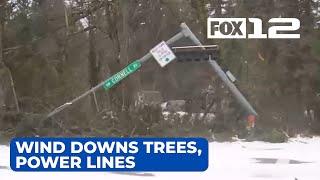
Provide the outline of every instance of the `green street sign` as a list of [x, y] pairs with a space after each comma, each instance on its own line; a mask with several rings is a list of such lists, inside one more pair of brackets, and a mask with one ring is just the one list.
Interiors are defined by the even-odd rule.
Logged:
[[118, 83], [132, 73], [141, 67], [141, 63], [139, 61], [135, 61], [119, 72], [108, 79], [104, 84], [104, 88], [107, 90], [114, 86], [114, 85]]

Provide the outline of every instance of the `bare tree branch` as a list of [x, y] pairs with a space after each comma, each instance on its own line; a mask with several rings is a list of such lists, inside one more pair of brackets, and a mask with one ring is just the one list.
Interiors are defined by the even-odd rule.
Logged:
[[[88, 11], [83, 11], [79, 12], [80, 14], [80, 16], [72, 18], [68, 18], [69, 20], [69, 25], [73, 25], [80, 20], [87, 17], [95, 12], [101, 8], [105, 5], [107, 1], [102, 1], [101, 3], [96, 6], [92, 8], [87, 10]], [[33, 44], [38, 42], [39, 41], [51, 36], [59, 31], [64, 28], [66, 28], [66, 24], [64, 22], [64, 24], [56, 28], [50, 32], [48, 32], [45, 36], [39, 37], [29, 42], [28, 44]], [[25, 45], [19, 45], [17, 46], [11, 47], [3, 49], [3, 50], [5, 53], [6, 54], [11, 53], [9, 52], [17, 50], [23, 47], [25, 47]]]
[[68, 36], [69, 38], [82, 33], [86, 32], [90, 30], [98, 28], [95, 26], [90, 26], [88, 27], [83, 29], [77, 32], [69, 34]]

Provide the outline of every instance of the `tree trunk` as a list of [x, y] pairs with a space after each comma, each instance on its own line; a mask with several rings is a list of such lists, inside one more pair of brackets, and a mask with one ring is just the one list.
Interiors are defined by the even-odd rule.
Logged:
[[19, 111], [19, 108], [17, 98], [15, 93], [14, 84], [9, 68], [5, 65], [4, 61], [3, 50], [3, 41], [4, 33], [5, 15], [5, 11], [6, 1], [3, 1], [0, 5], [0, 112], [16, 110], [17, 111]]
[[[97, 54], [95, 48], [95, 31], [94, 29], [90, 29], [89, 32], [89, 53], [88, 57], [89, 63], [89, 83], [91, 88], [97, 86], [99, 83], [100, 82], [99, 75], [101, 71], [101, 63], [99, 59], [97, 58]], [[95, 95], [96, 94], [92, 94], [91, 102], [91, 106], [97, 110], [99, 113], [99, 108], [97, 99]], [[92, 22], [91, 18], [87, 18], [89, 19], [89, 24], [91, 25]]]

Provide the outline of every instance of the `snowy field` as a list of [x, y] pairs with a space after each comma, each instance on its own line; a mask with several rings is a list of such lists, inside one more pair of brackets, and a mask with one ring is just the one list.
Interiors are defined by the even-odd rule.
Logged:
[[307, 180], [320, 180], [320, 138], [298, 138], [291, 139], [289, 143], [277, 144], [273, 144], [261, 142], [247, 142], [219, 143], [210, 143], [209, 167], [207, 171], [194, 173], [158, 173], [133, 174], [105, 173], [18, 173], [10, 170], [9, 161], [9, 147], [5, 146], [0, 146], [0, 180], [58, 180], [66, 179], [89, 180], [87, 179], [96, 180], [104, 179], [113, 180], [122, 180], [126, 179], [135, 180], [168, 180], [175, 179], [218, 180]]

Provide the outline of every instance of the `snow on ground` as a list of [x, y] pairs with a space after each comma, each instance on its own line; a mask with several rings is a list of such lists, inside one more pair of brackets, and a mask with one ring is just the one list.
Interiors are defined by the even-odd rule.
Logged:
[[[164, 120], [168, 120], [169, 118], [167, 117], [172, 116], [176, 116], [181, 118], [188, 115], [188, 113], [183, 111], [179, 111], [172, 113], [167, 111], [163, 111], [162, 113], [164, 117]], [[204, 113], [192, 113], [191, 116], [192, 118], [190, 119], [194, 119], [196, 117], [197, 119], [201, 119], [204, 115]], [[210, 121], [214, 119], [215, 117], [216, 116], [212, 113], [207, 113], [206, 116], [205, 120]]]
[[0, 146], [0, 180], [39, 180], [48, 180], [67, 179], [67, 178], [80, 180], [91, 179], [97, 180], [101, 179], [118, 180], [126, 179], [135, 180], [158, 180], [179, 179], [216, 180], [296, 180], [320, 180], [320, 138], [296, 138], [287, 143], [279, 144], [274, 144], [262, 142], [243, 142], [239, 141], [230, 143], [220, 143], [216, 142], [210, 143], [209, 168], [204, 172], [191, 172], [187, 173], [183, 172], [173, 173], [163, 172], [159, 172], [143, 174], [135, 174], [103, 173], [29, 173], [25, 172], [21, 173], [11, 171], [9, 167], [9, 148], [6, 146]]

